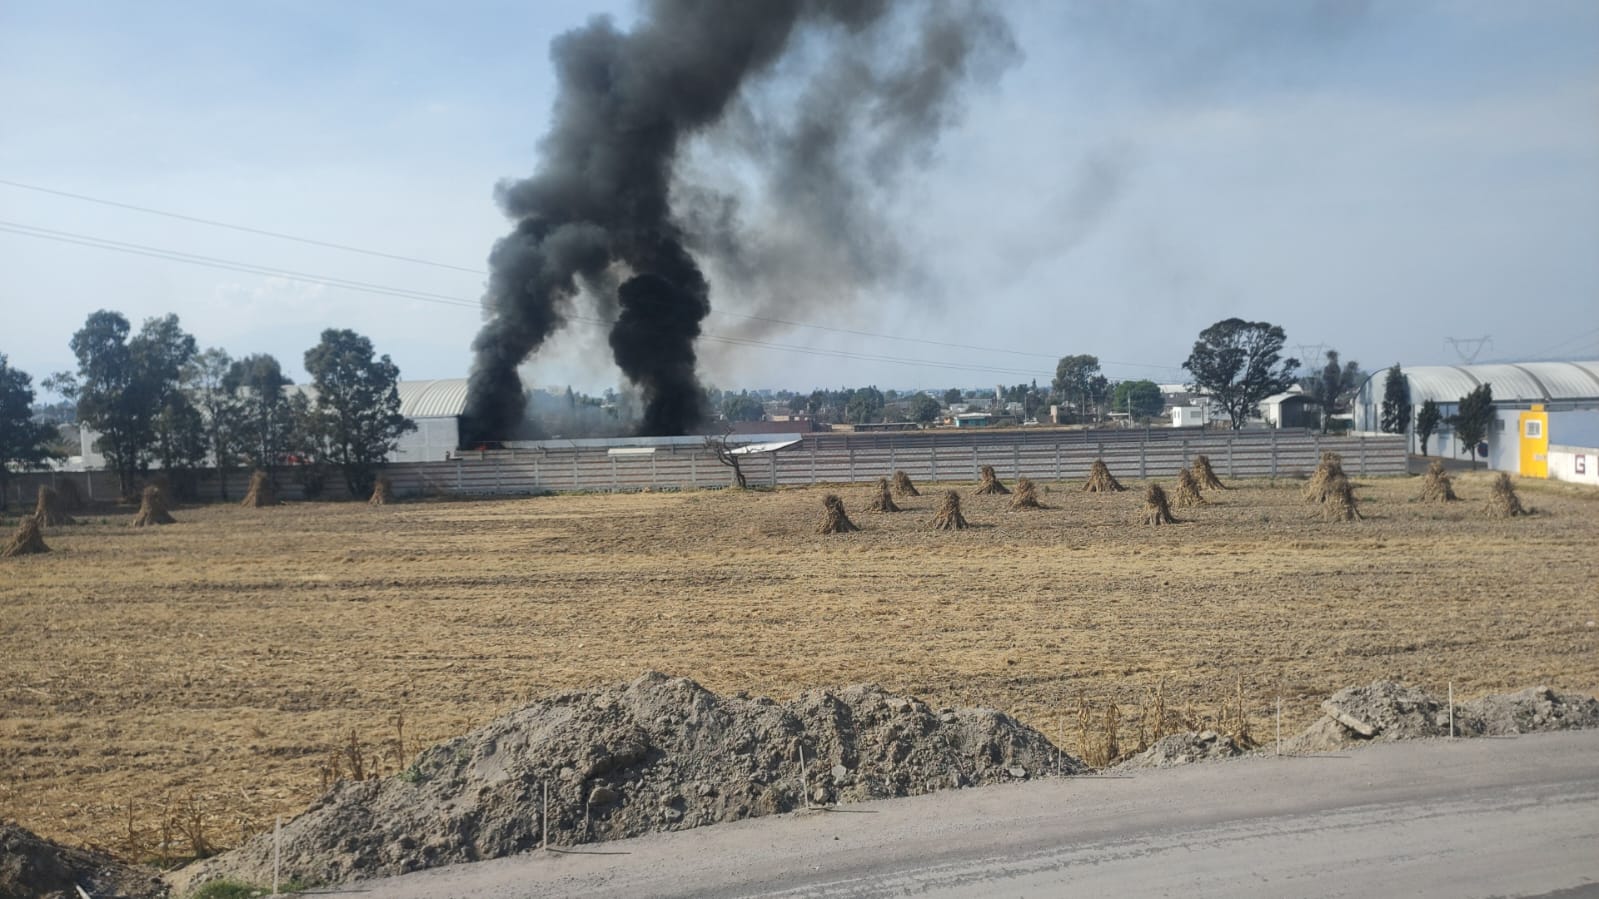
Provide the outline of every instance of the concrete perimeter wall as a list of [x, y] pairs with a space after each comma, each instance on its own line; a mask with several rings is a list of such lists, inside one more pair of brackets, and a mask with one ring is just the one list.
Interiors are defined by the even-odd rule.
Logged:
[[[816, 434], [780, 450], [744, 456], [743, 471], [752, 486], [792, 486], [825, 483], [870, 482], [901, 469], [919, 483], [976, 481], [981, 465], [993, 465], [1002, 479], [1083, 480], [1095, 458], [1103, 458], [1113, 474], [1122, 479], [1169, 478], [1203, 452], [1221, 478], [1302, 477], [1314, 470], [1323, 449], [1341, 453], [1345, 470], [1356, 477], [1406, 474], [1405, 442], [1402, 436], [1325, 437], [1308, 431], [1204, 431], [1197, 429], [1153, 429], [1146, 431], [1027, 431]], [[660, 446], [652, 453], [611, 454], [604, 445], [556, 448], [547, 443], [539, 447], [463, 453], [449, 461], [389, 464], [384, 470], [399, 495], [509, 495], [545, 492], [719, 488], [733, 483], [732, 471], [701, 445]], [[31, 504], [38, 484], [76, 479], [82, 493], [104, 501], [116, 497], [116, 478], [110, 471], [31, 473], [13, 478], [9, 501]], [[221, 499], [215, 472], [206, 472], [198, 485], [202, 500]], [[289, 500], [300, 498], [293, 472], [279, 472], [280, 495]], [[235, 470], [229, 477], [229, 497], [241, 498], [249, 475]], [[344, 496], [343, 480], [333, 471], [326, 480], [328, 497]]]

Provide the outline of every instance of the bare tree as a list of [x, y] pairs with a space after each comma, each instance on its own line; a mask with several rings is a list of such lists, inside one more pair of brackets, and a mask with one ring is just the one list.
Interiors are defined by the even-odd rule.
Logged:
[[719, 463], [732, 468], [734, 477], [739, 489], [747, 489], [746, 477], [741, 468], [742, 455], [734, 452], [737, 447], [730, 443], [729, 439], [733, 433], [733, 429], [729, 426], [719, 435], [706, 435], [704, 439], [705, 448], [714, 454]]

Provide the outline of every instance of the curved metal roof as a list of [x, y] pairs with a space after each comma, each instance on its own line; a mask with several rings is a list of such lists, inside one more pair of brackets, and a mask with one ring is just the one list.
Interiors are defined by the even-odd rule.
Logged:
[[[1430, 366], [1420, 366], [1403, 369], [1411, 394], [1411, 403], [1418, 405], [1429, 399], [1439, 403], [1454, 403], [1482, 383], [1491, 383], [1494, 401], [1539, 403], [1554, 401], [1599, 400], [1599, 361], [1572, 361], [1568, 362], [1539, 362]], [[1362, 392], [1380, 396], [1385, 370], [1377, 370], [1368, 381]]]
[[456, 417], [463, 414], [466, 405], [468, 380], [464, 378], [421, 381], [399, 381], [396, 386], [401, 404], [400, 413], [408, 418], [423, 418]]

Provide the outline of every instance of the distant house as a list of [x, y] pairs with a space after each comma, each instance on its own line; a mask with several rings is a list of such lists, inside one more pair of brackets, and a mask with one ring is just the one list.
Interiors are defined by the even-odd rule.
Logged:
[[960, 413], [953, 416], [955, 428], [973, 428], [986, 427], [991, 423], [992, 417], [989, 413], [979, 412]]
[[1320, 422], [1316, 401], [1296, 387], [1287, 392], [1276, 394], [1267, 398], [1259, 404], [1262, 418], [1268, 426], [1278, 428], [1309, 428], [1318, 426]]
[[1202, 427], [1205, 423], [1205, 411], [1201, 406], [1179, 405], [1170, 409], [1172, 427]]

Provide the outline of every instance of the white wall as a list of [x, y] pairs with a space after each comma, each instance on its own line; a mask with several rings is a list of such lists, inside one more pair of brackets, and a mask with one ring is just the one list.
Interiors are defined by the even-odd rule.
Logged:
[[[1548, 475], [1551, 479], [1599, 486], [1599, 448], [1591, 447], [1576, 447], [1561, 445], [1550, 445], [1548, 453]], [[1580, 474], [1576, 467], [1580, 458], [1583, 470]]]
[[396, 450], [388, 459], [394, 462], [419, 462], [444, 461], [458, 448], [459, 438], [458, 418], [453, 417], [443, 418], [425, 418], [413, 419], [418, 429], [400, 436]]

